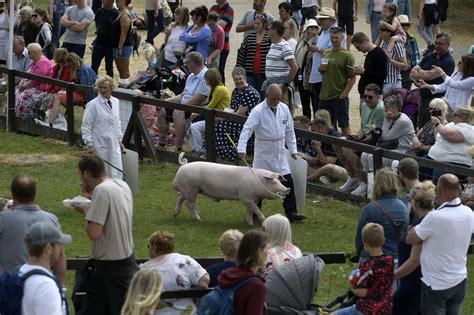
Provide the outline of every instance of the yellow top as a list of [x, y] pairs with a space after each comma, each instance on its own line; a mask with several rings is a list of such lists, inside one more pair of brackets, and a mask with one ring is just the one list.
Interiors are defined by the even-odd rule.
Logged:
[[213, 109], [217, 110], [222, 111], [226, 108], [228, 108], [230, 104], [231, 95], [227, 89], [224, 85], [218, 85], [211, 91], [206, 102], [204, 106], [209, 109]]

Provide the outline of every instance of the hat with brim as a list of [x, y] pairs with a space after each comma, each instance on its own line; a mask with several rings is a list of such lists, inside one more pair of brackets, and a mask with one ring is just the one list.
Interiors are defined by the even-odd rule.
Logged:
[[409, 19], [407, 15], [399, 15], [398, 17], [400, 24], [405, 25], [410, 25], [410, 23]]
[[303, 32], [305, 32], [306, 31], [308, 27], [315, 27], [319, 28], [319, 24], [313, 19], [309, 19], [305, 24], [303, 28]]
[[336, 20], [335, 13], [334, 9], [327, 7], [322, 7], [319, 13], [316, 17], [318, 19], [331, 19]]
[[70, 235], [62, 233], [59, 227], [55, 225], [51, 222], [44, 221], [42, 222], [37, 222], [30, 226], [27, 232], [31, 239], [31, 244], [35, 246], [39, 246], [44, 245], [50, 243], [67, 244], [71, 242], [72, 238]]

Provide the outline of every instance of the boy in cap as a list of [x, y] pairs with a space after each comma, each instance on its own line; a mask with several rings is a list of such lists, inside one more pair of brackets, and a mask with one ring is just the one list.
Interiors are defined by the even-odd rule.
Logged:
[[67, 304], [62, 293], [62, 288], [57, 278], [51, 273], [51, 269], [59, 258], [64, 245], [72, 241], [71, 235], [63, 234], [58, 227], [49, 222], [36, 222], [28, 230], [25, 240], [26, 246], [28, 250], [28, 258], [26, 263], [19, 269], [20, 275], [25, 275], [33, 270], [38, 271], [42, 274], [36, 274], [27, 277], [24, 283], [22, 303], [22, 314], [35, 315], [45, 314], [52, 315], [61, 315], [67, 313]]
[[407, 62], [408, 66], [407, 69], [401, 71], [402, 79], [402, 87], [408, 90], [411, 90], [412, 82], [411, 78], [409, 76], [411, 69], [417, 65], [420, 61], [420, 55], [418, 45], [416, 39], [413, 34], [409, 32], [411, 24], [407, 15], [399, 15], [398, 18], [403, 29], [407, 35], [407, 39], [405, 43], [405, 47]]

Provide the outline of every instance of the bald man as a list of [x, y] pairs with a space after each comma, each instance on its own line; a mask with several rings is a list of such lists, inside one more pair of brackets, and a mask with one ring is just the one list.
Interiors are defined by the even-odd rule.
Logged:
[[286, 215], [291, 222], [300, 221], [306, 218], [302, 215], [297, 213], [296, 203], [293, 182], [285, 150], [285, 142], [292, 157], [297, 158], [297, 149], [292, 116], [287, 105], [281, 102], [282, 90], [278, 84], [270, 84], [267, 89], [265, 100], [256, 106], [251, 112], [241, 132], [238, 144], [237, 152], [242, 160], [246, 160], [246, 151], [248, 139], [255, 131], [255, 141], [253, 167], [264, 169], [283, 175], [286, 180], [282, 184], [291, 189], [283, 203]]
[[460, 308], [465, 295], [467, 271], [466, 267], [467, 253], [471, 238], [472, 226], [472, 210], [468, 207], [461, 204], [461, 190], [458, 178], [452, 174], [445, 174], [440, 177], [437, 184], [437, 194], [439, 207], [435, 210], [428, 213], [420, 224], [410, 230], [406, 240], [410, 245], [423, 244], [420, 258], [422, 275], [421, 304], [422, 314], [460, 314]]

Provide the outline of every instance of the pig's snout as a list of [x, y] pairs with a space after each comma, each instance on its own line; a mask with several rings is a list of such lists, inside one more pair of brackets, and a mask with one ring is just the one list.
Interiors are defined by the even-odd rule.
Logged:
[[283, 193], [286, 195], [288, 195], [289, 194], [291, 189], [290, 188], [286, 188]]

